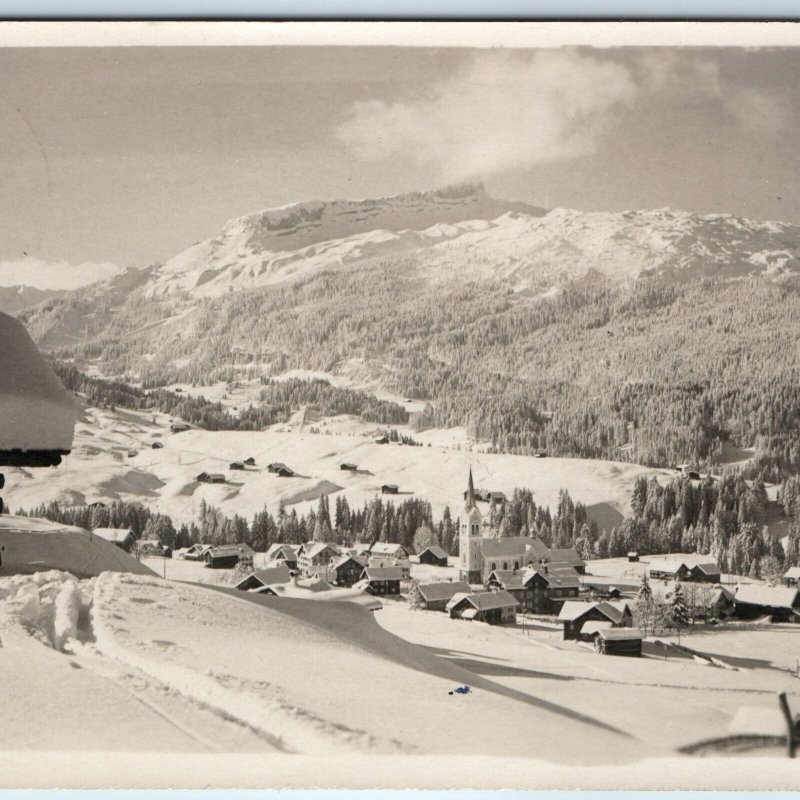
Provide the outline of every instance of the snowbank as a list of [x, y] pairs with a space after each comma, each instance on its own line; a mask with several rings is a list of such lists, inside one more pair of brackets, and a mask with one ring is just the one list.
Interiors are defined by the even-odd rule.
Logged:
[[63, 386], [55, 374], [46, 363], [21, 323], [0, 312], [0, 420], [0, 449], [45, 450], [70, 450], [72, 443], [74, 426], [77, 420], [78, 408], [74, 398]]
[[75, 576], [84, 578], [99, 575], [102, 571], [126, 572], [144, 575], [154, 574], [149, 568], [115, 545], [81, 528], [57, 524], [48, 520], [10, 515], [0, 515], [0, 576], [59, 570], [70, 572]]

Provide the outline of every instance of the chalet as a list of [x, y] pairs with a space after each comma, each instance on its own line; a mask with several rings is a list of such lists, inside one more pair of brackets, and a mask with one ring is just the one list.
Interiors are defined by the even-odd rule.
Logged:
[[568, 567], [556, 569], [544, 565], [538, 568], [530, 567], [525, 570], [494, 570], [486, 581], [487, 588], [497, 588], [506, 590], [519, 601], [522, 610], [543, 614], [557, 614], [565, 601], [571, 598], [577, 598], [579, 594], [580, 582], [574, 569]]
[[251, 573], [236, 584], [235, 588], [242, 591], [259, 591], [276, 584], [284, 584], [291, 581], [291, 574], [289, 569], [284, 565], [280, 565]]
[[156, 441], [151, 444], [151, 449], [162, 449], [164, 446], [162, 442]]
[[183, 555], [183, 559], [186, 560], [195, 561], [202, 560], [206, 552], [211, 549], [211, 545], [198, 543], [188, 548]]
[[783, 575], [783, 581], [786, 586], [798, 586], [800, 583], [800, 567], [792, 567]]
[[231, 470], [244, 470], [245, 466], [243, 462], [239, 461], [235, 461], [235, 462], [230, 463], [229, 468]]
[[357, 465], [350, 463], [344, 463], [340, 464], [340, 471], [357, 471], [358, 468]]
[[206, 567], [214, 569], [219, 568], [233, 568], [242, 560], [248, 559], [252, 561], [254, 553], [253, 549], [248, 545], [244, 543], [237, 543], [230, 545], [224, 545], [216, 547], [212, 547], [205, 551], [202, 557]]
[[286, 544], [274, 543], [268, 548], [265, 558], [268, 564], [276, 566], [280, 564], [284, 565], [290, 570], [296, 570], [298, 566], [298, 557], [294, 548]]
[[340, 554], [337, 546], [331, 543], [319, 542], [309, 542], [301, 546], [298, 552], [297, 562], [300, 569], [304, 574], [311, 574], [325, 568], [330, 565], [332, 559], [338, 559]]
[[190, 425], [183, 423], [174, 423], [170, 425], [170, 431], [173, 433], [177, 433], [184, 432], [190, 430]]
[[712, 583], [716, 584], [720, 582], [721, 575], [719, 567], [712, 561], [699, 562], [694, 564], [688, 564], [682, 560], [676, 559], [651, 564], [648, 569], [649, 578], [672, 581], [679, 580], [686, 582]]
[[507, 624], [516, 622], [516, 612], [519, 602], [509, 593], [503, 590], [473, 593], [459, 593], [453, 596], [446, 606], [451, 618], [482, 621], [491, 624]]
[[771, 622], [800, 622], [800, 590], [796, 587], [774, 587], [752, 584], [745, 584], [737, 587], [734, 599], [735, 616], [740, 619], [751, 620], [769, 616]]
[[411, 570], [411, 564], [409, 560], [405, 559], [401, 559], [383, 556], [372, 556], [371, 553], [366, 566], [374, 568], [379, 568], [394, 567], [400, 569], [401, 573], [402, 579], [406, 580], [410, 578]]
[[375, 542], [369, 547], [367, 551], [370, 557], [387, 557], [402, 560], [408, 560], [409, 553], [404, 546], [398, 543], [380, 542]]
[[121, 528], [99, 527], [93, 529], [91, 533], [116, 545], [129, 553], [137, 539], [130, 528]]
[[433, 566], [448, 567], [448, 555], [442, 548], [437, 545], [426, 547], [419, 555], [419, 563]]
[[327, 570], [328, 579], [336, 586], [351, 587], [360, 580], [363, 573], [368, 564], [364, 559], [358, 556], [346, 555], [333, 562]]
[[383, 435], [377, 437], [373, 440], [375, 444], [382, 445], [388, 444], [389, 440], [388, 436]]
[[416, 585], [423, 605], [426, 610], [445, 612], [447, 603], [457, 594], [469, 594], [471, 591], [469, 585], [463, 582], [442, 582], [438, 582]]
[[[503, 504], [508, 500], [503, 492], [481, 489], [474, 489], [474, 497], [477, 502]], [[464, 499], [467, 500], [469, 490], [464, 491]]]
[[397, 495], [399, 492], [399, 486], [392, 484], [385, 484], [381, 486], [381, 494], [390, 494]]
[[281, 462], [272, 462], [267, 467], [268, 471], [272, 473], [278, 473], [283, 470], [284, 471], [288, 470], [289, 472], [293, 472], [288, 466]]
[[252, 457], [249, 457], [243, 461], [246, 466], [255, 466], [256, 462], [254, 458]]
[[579, 641], [594, 643], [596, 637], [601, 630], [607, 630], [613, 628], [613, 623], [609, 620], [588, 620], [583, 625], [577, 637]]
[[599, 630], [594, 640], [596, 650], [601, 654], [634, 657], [641, 657], [643, 637], [642, 632], [635, 628], [612, 628]]
[[226, 481], [225, 476], [220, 473], [212, 473], [202, 472], [197, 475], [196, 479], [198, 482], [209, 483], [225, 483]]
[[172, 558], [173, 554], [173, 550], [168, 546], [163, 544], [157, 540], [152, 539], [150, 540], [140, 540], [138, 543], [138, 552], [142, 555]]
[[613, 627], [630, 627], [632, 623], [632, 614], [627, 602], [621, 601], [617, 603], [608, 601], [593, 602], [565, 601], [558, 615], [558, 620], [563, 623], [563, 636], [564, 640], [578, 639], [584, 624], [589, 621], [609, 621]]
[[130, 458], [136, 457], [138, 455], [138, 451], [134, 449], [132, 449], [128, 451], [127, 456]]
[[375, 567], [367, 567], [362, 572], [361, 579], [365, 584], [364, 588], [368, 592], [375, 595], [400, 595], [400, 582], [402, 578], [402, 574], [400, 569], [396, 567], [377, 568]]
[[634, 563], [635, 562], [639, 562], [639, 556], [638, 552], [632, 551], [627, 554], [627, 558], [628, 562]]

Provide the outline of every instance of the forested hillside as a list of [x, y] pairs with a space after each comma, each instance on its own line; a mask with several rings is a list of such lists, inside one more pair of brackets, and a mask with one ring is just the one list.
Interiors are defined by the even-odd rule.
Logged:
[[[355, 375], [354, 387], [381, 387], [430, 404], [411, 419], [416, 428], [463, 426], [499, 451], [627, 460], [657, 467], [689, 461], [701, 467], [724, 462], [737, 447], [757, 451], [745, 474], [777, 480], [800, 471], [800, 298], [794, 253], [799, 234], [793, 226], [720, 216], [704, 217], [666, 210], [602, 215], [558, 210], [542, 216], [510, 213], [495, 219], [461, 223], [455, 239], [442, 234], [440, 243], [369, 258], [363, 239], [316, 243], [317, 222], [302, 223], [305, 248], [279, 257], [254, 235], [260, 216], [230, 223], [219, 237], [168, 262], [111, 282], [108, 296], [100, 286], [53, 300], [20, 316], [37, 342], [54, 353], [152, 390], [182, 381], [197, 385], [274, 375], [293, 369]], [[402, 411], [359, 398], [332, 397], [330, 388], [320, 406], [391, 424], [402, 422]], [[321, 387], [282, 387], [269, 385], [262, 405], [239, 415], [255, 427], [285, 417], [286, 391], [319, 394]], [[377, 203], [386, 224], [420, 198]], [[282, 279], [271, 285], [248, 282], [247, 275], [269, 276], [277, 258]], [[208, 294], [207, 271], [231, 281], [224, 291]], [[347, 241], [348, 259], [321, 259], [320, 252], [334, 252]], [[241, 237], [247, 258], [240, 263], [234, 245]], [[184, 276], [167, 290], [162, 285], [168, 276]], [[197, 286], [184, 287], [188, 275], [200, 274]], [[233, 260], [220, 259], [221, 247]]]

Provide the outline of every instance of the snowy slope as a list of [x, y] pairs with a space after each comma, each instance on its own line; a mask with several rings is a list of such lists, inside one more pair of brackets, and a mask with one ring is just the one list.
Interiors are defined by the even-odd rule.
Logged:
[[0, 449], [45, 450], [70, 449], [78, 410], [76, 400], [64, 387], [44, 360], [22, 324], [7, 315], [0, 313], [0, 421]]
[[43, 519], [16, 516], [4, 514], [0, 518], [0, 575], [63, 570], [81, 577], [95, 576], [104, 571], [127, 572], [143, 575], [152, 574], [151, 570], [117, 546], [81, 528], [59, 524]]
[[[508, 493], [521, 486], [531, 488], [536, 502], [555, 508], [562, 488], [589, 507], [589, 515], [603, 528], [618, 524], [626, 510], [633, 484], [640, 475], [668, 476], [669, 472], [627, 463], [470, 452], [439, 445], [439, 431], [427, 431], [431, 447], [411, 447], [395, 444], [377, 445], [372, 442], [373, 427], [351, 418], [338, 418], [337, 433], [317, 434], [279, 424], [264, 432], [242, 432], [193, 430], [171, 435], [167, 416], [133, 411], [88, 409], [85, 418], [77, 426], [74, 450], [61, 467], [49, 470], [5, 469], [7, 480], [5, 495], [12, 508], [30, 508], [53, 499], [67, 505], [118, 499], [139, 499], [153, 509], [170, 514], [176, 522], [189, 522], [197, 514], [202, 498], [229, 514], [243, 514], [249, 517], [265, 506], [275, 514], [281, 501], [303, 513], [323, 494], [344, 493], [352, 507], [378, 496], [382, 483], [397, 483], [402, 493], [394, 501], [416, 496], [431, 502], [436, 518], [447, 505], [456, 510], [471, 466], [478, 486]], [[265, 470], [271, 461], [283, 461], [296, 471], [297, 477], [281, 478]], [[196, 477], [201, 471], [225, 473], [228, 482], [217, 485], [196, 482]], [[257, 467], [231, 473], [229, 463], [253, 456]], [[356, 473], [339, 470], [342, 462], [353, 462], [360, 468]], [[163, 448], [152, 450], [153, 441], [163, 442]]]

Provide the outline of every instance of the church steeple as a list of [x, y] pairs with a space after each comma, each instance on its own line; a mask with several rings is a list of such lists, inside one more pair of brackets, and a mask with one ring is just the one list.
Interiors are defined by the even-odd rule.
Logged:
[[466, 508], [470, 509], [474, 508], [476, 503], [474, 485], [472, 472], [470, 465], [469, 473], [467, 493], [466, 504]]

